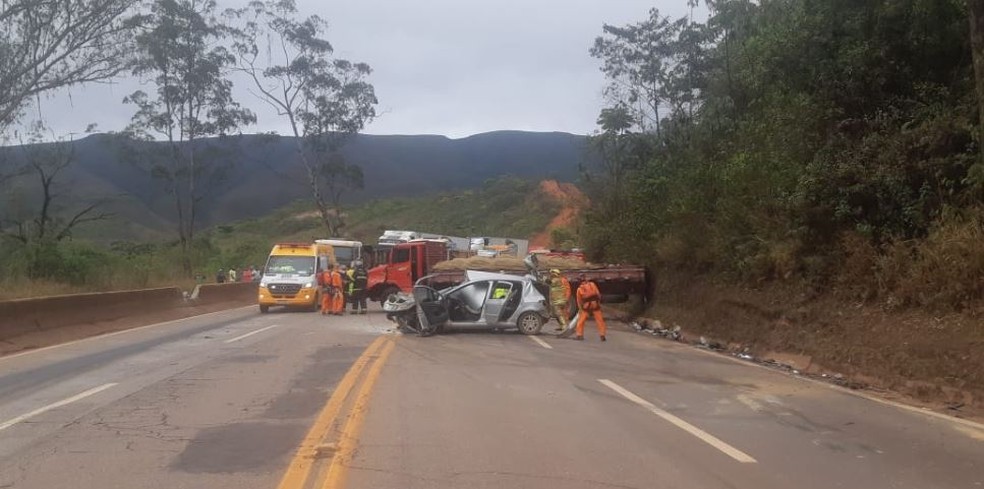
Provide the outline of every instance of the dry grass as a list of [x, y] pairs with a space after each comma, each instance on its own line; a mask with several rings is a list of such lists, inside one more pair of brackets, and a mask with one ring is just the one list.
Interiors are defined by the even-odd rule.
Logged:
[[965, 216], [953, 216], [946, 219], [924, 240], [910, 249], [899, 250], [892, 271], [904, 268], [897, 265], [897, 261], [911, 259], [911, 263], [896, 281], [896, 292], [905, 302], [927, 306], [941, 306], [963, 309], [984, 298], [984, 212], [979, 211]]
[[966, 310], [984, 302], [984, 210], [979, 209], [962, 215], [948, 215], [924, 239], [917, 241], [896, 241], [879, 248], [863, 237], [852, 235], [844, 236], [842, 247], [846, 253], [845, 262], [839, 278], [840, 283], [858, 291], [864, 299], [880, 298], [889, 306], [918, 306], [941, 310]]

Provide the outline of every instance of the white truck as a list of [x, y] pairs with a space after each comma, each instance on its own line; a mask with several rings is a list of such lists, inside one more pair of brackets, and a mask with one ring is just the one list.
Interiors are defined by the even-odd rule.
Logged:
[[437, 240], [442, 240], [447, 242], [452, 253], [457, 252], [467, 252], [469, 249], [469, 238], [450, 236], [442, 234], [402, 230], [387, 230], [377, 239], [377, 249], [383, 249], [392, 248], [394, 245], [420, 239]]
[[345, 266], [350, 267], [363, 262], [363, 243], [359, 241], [346, 240], [331, 238], [333, 239], [319, 239], [315, 241], [318, 244], [329, 245], [334, 249], [334, 253], [337, 263]]
[[469, 250], [476, 255], [488, 257], [505, 256], [525, 257], [528, 253], [529, 249], [529, 244], [528, 240], [522, 239], [507, 238], [487, 237], [473, 237], [469, 239]]

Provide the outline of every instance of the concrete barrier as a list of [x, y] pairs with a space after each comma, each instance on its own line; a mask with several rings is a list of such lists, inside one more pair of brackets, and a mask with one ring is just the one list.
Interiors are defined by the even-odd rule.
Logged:
[[197, 286], [191, 295], [190, 298], [201, 303], [236, 302], [251, 302], [256, 303], [258, 294], [258, 283], [248, 283], [204, 284]]
[[[130, 327], [163, 315], [183, 316], [204, 308], [210, 310], [225, 304], [246, 305], [257, 302], [257, 283], [252, 283], [200, 284], [187, 299], [181, 290], [174, 287], [112, 292], [79, 294], [0, 301], [0, 345], [17, 343], [16, 338], [57, 332], [58, 337], [75, 338]], [[99, 323], [126, 323], [103, 328]]]
[[33, 332], [44, 331], [76, 325], [115, 320], [126, 317], [181, 306], [184, 302], [182, 291], [175, 287], [113, 292], [80, 294], [0, 301], [0, 342], [14, 337]]

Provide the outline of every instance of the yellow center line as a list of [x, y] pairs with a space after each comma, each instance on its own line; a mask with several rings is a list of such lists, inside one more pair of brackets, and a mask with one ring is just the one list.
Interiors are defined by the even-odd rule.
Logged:
[[353, 405], [349, 419], [343, 429], [336, 454], [332, 460], [325, 480], [321, 489], [342, 489], [345, 483], [349, 465], [353, 459], [359, 436], [366, 417], [369, 402], [374, 385], [378, 379], [386, 361], [395, 346], [395, 342], [388, 342], [381, 351], [377, 360], [370, 369]]
[[299, 489], [304, 488], [318, 454], [318, 449], [338, 416], [345, 402], [360, 376], [362, 372], [382, 345], [387, 342], [387, 337], [381, 336], [376, 338], [357, 359], [339, 383], [313, 425], [303, 440], [280, 482], [277, 489]]

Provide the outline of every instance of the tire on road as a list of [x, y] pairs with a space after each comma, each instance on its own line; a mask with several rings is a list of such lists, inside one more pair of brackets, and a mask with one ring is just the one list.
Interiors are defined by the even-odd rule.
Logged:
[[267, 305], [259, 305], [259, 311], [264, 314], [269, 312], [269, 306]]
[[526, 335], [538, 335], [544, 323], [544, 318], [535, 312], [530, 311], [522, 314], [517, 320], [517, 326], [520, 332]]

